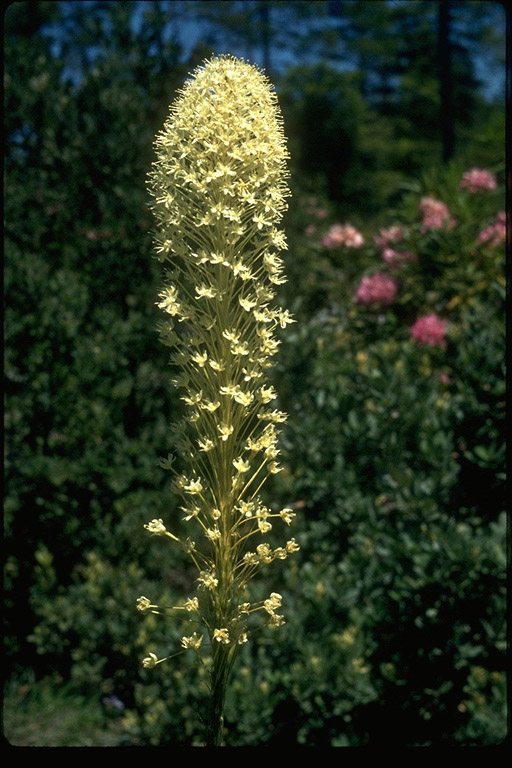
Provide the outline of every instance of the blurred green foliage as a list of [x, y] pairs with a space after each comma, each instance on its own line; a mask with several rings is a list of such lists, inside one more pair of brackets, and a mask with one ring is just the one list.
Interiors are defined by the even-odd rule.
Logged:
[[[284, 337], [275, 383], [290, 419], [282, 440], [288, 469], [274, 483], [272, 501], [299, 511], [296, 533], [303, 550], [295, 563], [275, 568], [262, 588], [283, 592], [288, 625], [243, 649], [227, 702], [226, 739], [229, 745], [336, 746], [374, 744], [495, 744], [505, 737], [504, 300], [504, 250], [478, 241], [503, 205], [503, 188], [474, 195], [457, 187], [463, 170], [482, 163], [502, 176], [503, 112], [500, 105], [484, 104], [469, 76], [458, 86], [468, 114], [458, 127], [460, 153], [448, 170], [439, 168], [440, 140], [422, 125], [425, 99], [430, 99], [429, 120], [436, 105], [435, 76], [428, 78], [432, 33], [425, 3], [416, 4], [424, 20], [407, 38], [412, 66], [400, 75], [394, 101], [385, 96], [386, 77], [371, 78], [364, 62], [375, 56], [383, 74], [396, 58], [399, 38], [376, 36], [361, 3], [347, 3], [345, 16], [360, 63], [358, 71], [340, 73], [331, 54], [335, 31], [326, 24], [318, 61], [290, 67], [277, 78], [293, 159], [293, 196], [287, 222], [290, 249], [282, 298], [299, 320]], [[158, 459], [173, 449], [168, 425], [178, 404], [169, 383], [167, 356], [155, 333], [159, 273], [152, 260], [145, 186], [153, 138], [187, 72], [209, 52], [202, 42], [185, 52], [178, 35], [164, 33], [169, 20], [178, 27], [183, 4], [145, 3], [142, 25], [131, 25], [132, 4], [32, 3], [16, 3], [7, 10], [5, 46], [5, 216], [6, 648], [14, 681], [29, 667], [39, 679], [51, 673], [73, 685], [40, 688], [29, 679], [31, 694], [14, 682], [6, 698], [29, 719], [50, 708], [78, 707], [94, 732], [101, 717], [115, 720], [119, 744], [199, 745], [205, 673], [175, 660], [154, 670], [142, 670], [139, 660], [151, 650], [165, 656], [177, 646], [181, 627], [135, 611], [135, 600], [142, 593], [161, 603], [187, 594], [193, 579], [180, 553], [145, 537], [142, 524], [155, 517], [180, 518]], [[386, 308], [353, 302], [361, 276], [378, 271], [392, 275], [399, 285], [395, 302]], [[406, 234], [400, 247], [416, 257], [401, 268], [383, 263], [373, 240], [379, 226], [402, 225]], [[420, 347], [408, 331], [417, 318], [435, 312], [448, 322], [446, 346]], [[351, 218], [367, 239], [361, 248], [326, 249], [321, 239], [331, 224]], [[423, 232], [417, 205], [424, 194], [444, 201], [457, 226]], [[224, 4], [208, 3], [216, 24], [227, 32]], [[60, 51], [56, 56], [46, 30], [58, 24]], [[74, 724], [53, 743], [74, 743]], [[292, 11], [308, 19], [308, 4], [295, 3]], [[383, 3], [377, 3], [383, 24], [391, 21]], [[15, 744], [18, 725], [6, 732]], [[115, 719], [109, 701], [120, 702]], [[243, 23], [233, 30], [244, 40]]]

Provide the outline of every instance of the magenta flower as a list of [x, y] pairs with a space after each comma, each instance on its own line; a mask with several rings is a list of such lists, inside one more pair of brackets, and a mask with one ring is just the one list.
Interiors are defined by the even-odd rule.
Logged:
[[416, 339], [421, 346], [443, 346], [445, 343], [446, 322], [442, 320], [439, 316], [434, 313], [419, 318], [410, 329], [410, 334], [412, 338]]
[[378, 235], [374, 239], [375, 242], [378, 248], [383, 249], [387, 248], [392, 243], [400, 242], [404, 237], [404, 232], [402, 228], [396, 224], [388, 228], [381, 228]]
[[375, 304], [388, 305], [393, 302], [397, 294], [398, 286], [397, 281], [385, 273], [374, 273], [376, 274], [364, 276], [361, 280], [355, 295], [354, 301], [367, 305]]
[[488, 247], [493, 248], [498, 247], [501, 243], [505, 241], [506, 235], [506, 215], [504, 211], [502, 211], [497, 214], [495, 221], [488, 227], [479, 234], [479, 243], [485, 243]]
[[421, 213], [423, 217], [421, 228], [422, 233], [428, 230], [437, 230], [441, 229], [446, 225], [451, 229], [457, 222], [452, 218], [446, 205], [442, 202], [429, 197], [424, 197], [421, 201], [419, 207]]
[[353, 248], [358, 248], [364, 244], [364, 237], [356, 228], [349, 224], [344, 225], [338, 224], [333, 224], [327, 232], [322, 238], [323, 245], [328, 248], [338, 248], [344, 245]]
[[474, 168], [463, 174], [462, 178], [459, 184], [459, 188], [467, 188], [470, 193], [474, 194], [481, 190], [490, 191], [496, 189], [497, 183], [494, 174], [484, 169]]

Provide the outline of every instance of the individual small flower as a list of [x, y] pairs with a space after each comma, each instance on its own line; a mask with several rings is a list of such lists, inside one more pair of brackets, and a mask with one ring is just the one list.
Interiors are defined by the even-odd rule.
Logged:
[[180, 507], [180, 509], [186, 513], [185, 517], [183, 519], [184, 521], [188, 521], [193, 518], [196, 518], [200, 513], [199, 506], [195, 505], [190, 507]]
[[239, 509], [242, 515], [249, 518], [253, 515], [255, 508], [255, 503], [252, 501], [241, 501], [239, 505]]
[[205, 364], [207, 360], [208, 356], [206, 352], [201, 353], [197, 352], [191, 356], [192, 361], [196, 363], [199, 367], [203, 367]]
[[270, 402], [277, 397], [277, 394], [272, 386], [267, 388], [263, 386], [258, 389], [258, 395], [260, 400], [265, 404]]
[[202, 285], [195, 287], [196, 294], [196, 298], [200, 299], [203, 298], [215, 298], [218, 292], [210, 286]]
[[291, 509], [287, 508], [281, 510], [279, 514], [280, 516], [284, 521], [287, 525], [290, 525], [296, 515]]
[[184, 401], [187, 405], [192, 406], [196, 405], [200, 403], [202, 399], [202, 390], [196, 393], [189, 393], [189, 395], [182, 396], [180, 399]]
[[207, 589], [214, 590], [218, 585], [218, 580], [214, 573], [205, 571], [206, 572], [201, 572], [197, 580], [203, 586]]
[[233, 395], [233, 399], [240, 404], [245, 407], [249, 406], [254, 399], [254, 396], [252, 392], [243, 392], [238, 386]]
[[237, 642], [238, 642], [239, 646], [248, 642], [248, 636], [247, 632], [242, 632], [239, 637]]
[[266, 520], [262, 518], [258, 520], [258, 525], [259, 531], [263, 534], [267, 533], [272, 529], [272, 525]]
[[195, 480], [191, 480], [188, 484], [183, 486], [183, 490], [191, 495], [195, 495], [200, 494], [203, 489], [202, 482], [199, 479]]
[[353, 248], [360, 248], [364, 243], [364, 238], [362, 235], [356, 228], [349, 224], [344, 225], [338, 224], [333, 224], [327, 232], [322, 238], [322, 244], [328, 248], [337, 248], [344, 245]]
[[290, 314], [288, 310], [278, 311], [278, 316], [279, 324], [281, 328], [285, 328], [289, 324], [297, 322]]
[[239, 297], [239, 303], [242, 307], [244, 310], [248, 312], [253, 310], [256, 306], [258, 302], [254, 299]]
[[184, 649], [189, 649], [198, 650], [202, 642], [203, 637], [195, 632], [190, 636], [183, 636], [181, 639], [181, 644]]
[[271, 593], [270, 597], [264, 601], [264, 608], [268, 613], [272, 613], [274, 611], [282, 605], [282, 596], [278, 593]]
[[162, 519], [154, 519], [148, 523], [144, 525], [144, 528], [149, 531], [153, 535], [164, 535], [167, 531]]
[[151, 604], [150, 600], [146, 596], [142, 596], [137, 599], [136, 604], [136, 609], [142, 613], [145, 613], [152, 608], [156, 608], [158, 606]]
[[220, 539], [221, 538], [221, 534], [220, 530], [216, 527], [212, 529], [209, 528], [205, 529], [205, 534], [210, 541], [215, 541]]
[[230, 643], [229, 632], [227, 628], [222, 628], [220, 629], [215, 629], [213, 633], [213, 639], [220, 643], [227, 645]]
[[234, 427], [232, 425], [228, 425], [224, 423], [218, 425], [218, 430], [222, 441], [226, 441], [234, 431]]
[[396, 296], [398, 288], [396, 280], [390, 276], [383, 273], [378, 272], [372, 275], [367, 275], [362, 278], [355, 295], [354, 301], [367, 305], [375, 304], [388, 305], [392, 303]]
[[159, 661], [157, 656], [153, 653], [149, 653], [149, 655], [142, 660], [142, 666], [145, 668], [153, 668]]
[[443, 346], [445, 342], [446, 323], [437, 314], [433, 313], [418, 319], [410, 329], [410, 334], [412, 338], [416, 339], [421, 346]]
[[451, 216], [446, 204], [431, 197], [423, 197], [420, 202], [419, 209], [423, 219], [421, 226], [421, 231], [424, 232], [428, 230], [438, 230], [444, 227], [453, 228], [457, 222]]
[[383, 249], [387, 248], [391, 244], [399, 242], [404, 239], [404, 230], [399, 225], [394, 225], [388, 228], [381, 228], [378, 235], [374, 239], [375, 242], [378, 248]]
[[484, 169], [474, 168], [464, 173], [459, 184], [459, 189], [467, 188], [470, 193], [474, 194], [481, 190], [490, 191], [496, 189], [497, 184], [495, 175], [489, 171]]
[[261, 544], [257, 546], [256, 550], [259, 557], [263, 563], [268, 563], [272, 562], [272, 553], [269, 545], [265, 543], [266, 544]]
[[210, 412], [215, 412], [220, 406], [221, 405], [219, 401], [210, 401], [204, 400], [206, 401], [201, 402], [200, 407], [202, 410], [206, 410]]
[[286, 544], [286, 550], [288, 553], [292, 553], [296, 552], [300, 550], [300, 547], [296, 542], [294, 538], [291, 538]]
[[194, 612], [198, 611], [199, 607], [199, 603], [198, 598], [194, 597], [195, 598], [189, 598], [185, 601], [184, 605], [184, 609], [190, 612]]
[[240, 473], [246, 473], [250, 468], [250, 462], [246, 461], [242, 459], [244, 458], [240, 457], [232, 461], [235, 468]]

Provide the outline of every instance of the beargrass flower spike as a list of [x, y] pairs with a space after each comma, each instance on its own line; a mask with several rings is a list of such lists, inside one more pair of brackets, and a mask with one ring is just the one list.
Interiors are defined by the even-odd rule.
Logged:
[[[267, 377], [281, 340], [276, 336], [293, 320], [288, 312], [274, 303], [276, 287], [285, 281], [280, 253], [287, 245], [279, 225], [287, 204], [287, 150], [275, 93], [266, 77], [257, 68], [231, 56], [220, 56], [202, 64], [179, 93], [155, 142], [156, 158], [148, 179], [156, 225], [155, 241], [157, 258], [166, 265], [164, 284], [157, 303], [165, 316], [160, 328], [162, 341], [173, 349], [171, 361], [178, 373], [173, 380], [184, 404], [185, 416], [174, 428], [176, 451], [183, 465], [174, 479], [174, 491], [183, 499], [183, 527], [191, 532], [181, 543], [197, 570], [197, 595], [186, 602], [198, 607], [193, 614], [195, 632], [182, 635], [182, 652], [200, 654], [206, 646], [212, 655], [208, 745], [222, 745], [224, 699], [228, 680], [238, 649], [251, 639], [255, 620], [278, 627], [285, 619], [275, 612], [278, 594], [273, 592], [267, 601], [248, 602], [247, 582], [265, 565], [288, 556], [300, 548], [292, 538], [274, 550], [264, 539], [273, 527], [283, 533], [292, 520], [290, 510], [271, 509], [263, 504], [259, 492], [269, 475], [279, 472], [278, 426], [287, 416], [276, 407], [276, 394]], [[159, 519], [145, 526], [152, 533], [166, 533], [174, 540], [180, 541]]]

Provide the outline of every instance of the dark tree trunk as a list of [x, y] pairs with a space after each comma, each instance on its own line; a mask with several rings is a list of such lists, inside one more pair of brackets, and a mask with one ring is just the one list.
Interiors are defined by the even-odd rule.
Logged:
[[454, 156], [455, 150], [453, 103], [452, 60], [452, 48], [450, 31], [451, 21], [451, 0], [440, 0], [438, 15], [438, 46], [439, 68], [440, 104], [440, 128], [442, 143], [443, 162], [447, 162]]
[[269, 3], [265, 0], [260, 0], [259, 7], [261, 31], [261, 40], [263, 56], [263, 66], [268, 77], [270, 77], [271, 62], [270, 51], [270, 12]]

